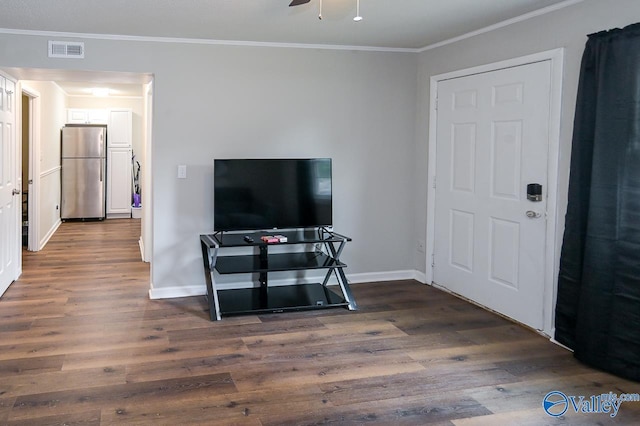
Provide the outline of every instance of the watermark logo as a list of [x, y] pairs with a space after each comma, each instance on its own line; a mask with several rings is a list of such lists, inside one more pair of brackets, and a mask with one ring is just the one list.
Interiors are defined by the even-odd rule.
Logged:
[[551, 416], [556, 417], [563, 416], [561, 415], [565, 414], [569, 407], [569, 401], [567, 397], [564, 393], [557, 391], [552, 391], [545, 396], [543, 400], [543, 407], [546, 413]]
[[589, 397], [581, 396], [568, 396], [564, 393], [559, 391], [551, 391], [543, 397], [542, 405], [545, 412], [550, 416], [555, 417], [563, 416], [570, 408], [576, 413], [601, 413], [608, 414], [612, 418], [618, 414], [622, 402], [640, 402], [640, 394], [618, 394], [611, 392], [607, 394], [593, 395]]

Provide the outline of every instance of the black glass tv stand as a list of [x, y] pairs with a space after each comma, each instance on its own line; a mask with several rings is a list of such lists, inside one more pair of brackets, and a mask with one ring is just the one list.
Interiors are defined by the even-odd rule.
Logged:
[[[357, 306], [343, 270], [347, 265], [339, 261], [344, 245], [352, 239], [324, 228], [281, 231], [241, 232], [230, 232], [200, 235], [210, 317], [211, 320], [219, 320], [224, 316], [245, 314], [266, 313], [344, 307], [350, 310], [356, 310]], [[270, 272], [293, 271], [326, 270], [323, 283], [297, 283], [290, 285], [269, 286], [268, 277]], [[257, 275], [259, 285], [251, 288], [229, 289], [217, 289], [215, 273], [222, 275], [231, 274], [252, 273]], [[291, 245], [306, 245], [305, 249], [313, 247], [312, 251], [270, 252], [270, 247]], [[219, 255], [224, 248], [249, 247], [253, 253], [241, 255]], [[274, 234], [286, 237], [286, 242], [264, 242], [261, 237]], [[333, 274], [336, 277], [340, 294], [327, 286]]]

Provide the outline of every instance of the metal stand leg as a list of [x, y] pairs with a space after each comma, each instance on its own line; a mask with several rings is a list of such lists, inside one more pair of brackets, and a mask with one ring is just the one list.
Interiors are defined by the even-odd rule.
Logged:
[[[335, 271], [336, 277], [344, 297], [348, 304], [348, 310], [357, 310], [357, 306], [346, 277], [342, 267], [337, 267], [328, 271], [323, 282], [323, 286], [326, 286], [333, 270]], [[325, 245], [328, 249], [332, 257], [336, 262], [340, 262], [339, 258], [347, 241], [346, 238], [340, 242], [337, 251], [333, 243], [326, 242]]]
[[201, 236], [201, 244], [204, 270], [207, 292], [207, 301], [209, 306], [210, 320], [221, 320], [221, 313], [219, 305], [218, 295], [216, 290], [214, 272], [219, 247], [212, 239], [205, 235]]

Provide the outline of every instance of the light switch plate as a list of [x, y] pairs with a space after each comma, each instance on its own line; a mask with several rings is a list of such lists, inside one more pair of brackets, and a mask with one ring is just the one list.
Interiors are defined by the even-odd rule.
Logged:
[[178, 165], [177, 176], [178, 179], [186, 179], [187, 177], [187, 166], [185, 165]]

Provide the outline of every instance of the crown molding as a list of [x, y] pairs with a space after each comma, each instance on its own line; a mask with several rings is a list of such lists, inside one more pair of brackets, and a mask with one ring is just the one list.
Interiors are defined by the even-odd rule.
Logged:
[[565, 1], [537, 10], [519, 16], [511, 19], [464, 34], [459, 36], [426, 46], [415, 50], [420, 53], [457, 42], [499, 29], [510, 25], [528, 20], [543, 15], [583, 2], [585, 0], [565, 0]]
[[255, 47], [285, 48], [362, 51], [387, 52], [417, 53], [420, 49], [412, 48], [401, 48], [370, 46], [315, 44], [268, 42], [233, 40], [222, 40], [183, 38], [139, 36], [64, 32], [48, 31], [26, 30], [0, 28], [0, 34], [4, 34], [64, 38], [89, 39], [120, 41], [146, 42], [163, 43], [188, 44]]

